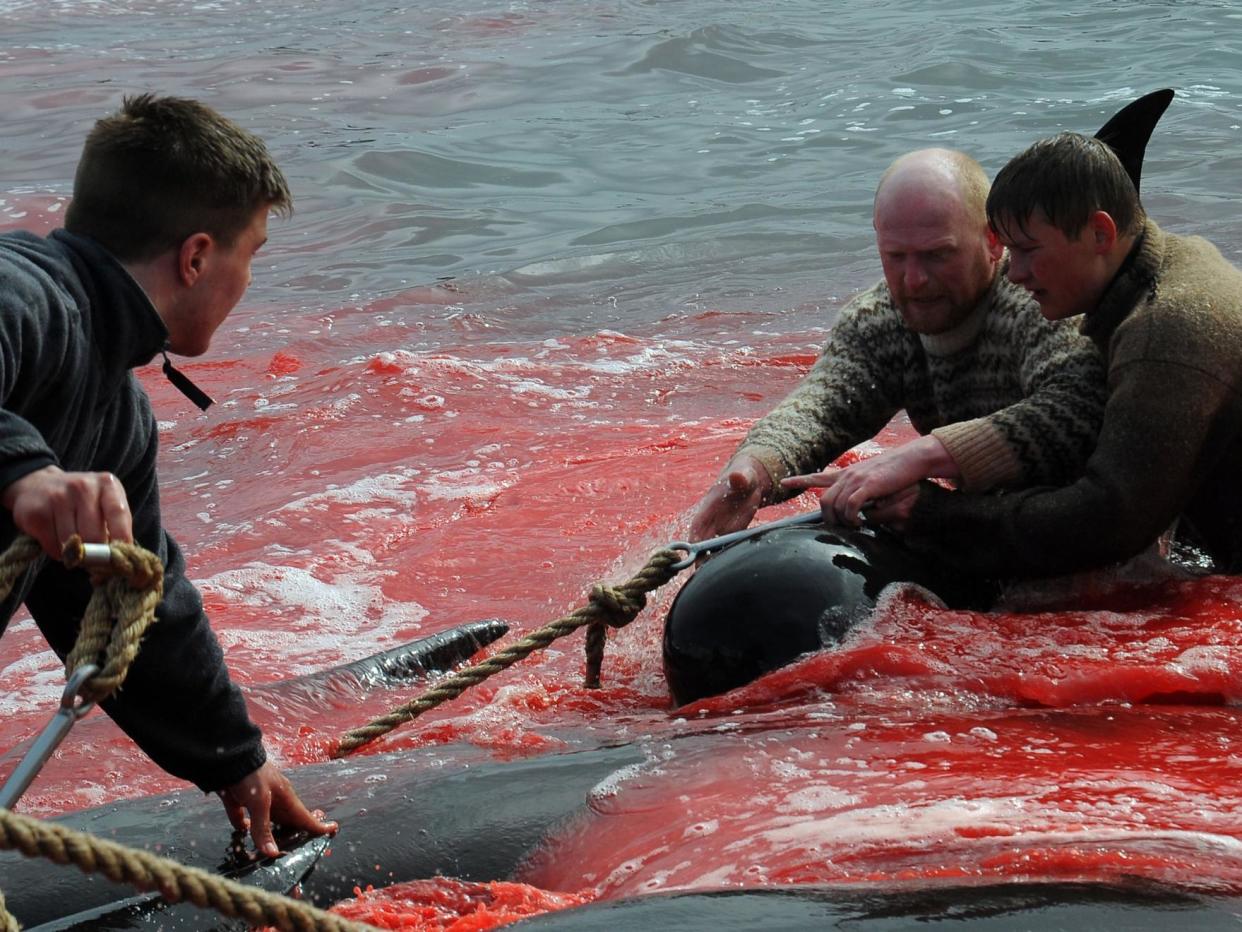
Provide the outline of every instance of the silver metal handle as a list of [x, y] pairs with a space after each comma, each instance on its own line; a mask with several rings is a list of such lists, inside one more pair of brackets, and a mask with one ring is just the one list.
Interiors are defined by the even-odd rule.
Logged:
[[77, 721], [88, 713], [95, 705], [94, 701], [77, 703], [79, 694], [86, 683], [100, 671], [95, 665], [84, 665], [76, 670], [70, 677], [63, 692], [59, 708], [0, 790], [0, 808], [11, 809], [21, 797]]
[[666, 545], [666, 549], [686, 551], [687, 556], [672, 565], [671, 569], [679, 571], [690, 567], [700, 555], [715, 551], [741, 540], [747, 539], [767, 531], [782, 527], [812, 524], [822, 521], [822, 510], [815, 511], [787, 517], [769, 523], [748, 528], [698, 542], [674, 541]]

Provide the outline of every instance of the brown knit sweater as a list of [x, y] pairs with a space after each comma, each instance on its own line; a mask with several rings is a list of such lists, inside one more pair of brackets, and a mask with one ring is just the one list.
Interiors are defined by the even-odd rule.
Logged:
[[1125, 559], [1141, 551], [1181, 516], [1179, 535], [1189, 536], [1210, 553], [1221, 572], [1242, 572], [1242, 275], [1205, 239], [1166, 234], [1150, 221], [1097, 308], [1087, 315], [1082, 329], [1106, 351], [1109, 399], [1099, 442], [1082, 478], [1067, 487], [1034, 489], [1006, 495], [980, 496], [924, 488], [906, 530], [911, 545], [932, 551], [972, 572], [1010, 575], [1047, 575], [1084, 569]]
[[779, 479], [820, 469], [851, 447], [873, 436], [903, 407], [918, 432], [936, 434], [960, 468], [963, 488], [977, 491], [997, 487], [1066, 482], [1079, 475], [1095, 442], [1103, 414], [1104, 376], [1101, 354], [1074, 326], [1047, 322], [1025, 290], [1009, 282], [1002, 266], [989, 292], [967, 320], [950, 332], [931, 336], [912, 333], [904, 324], [884, 282], [855, 297], [842, 311], [821, 355], [807, 376], [773, 411], [755, 423], [738, 452], [754, 455], [770, 471], [777, 501], [781, 498]]

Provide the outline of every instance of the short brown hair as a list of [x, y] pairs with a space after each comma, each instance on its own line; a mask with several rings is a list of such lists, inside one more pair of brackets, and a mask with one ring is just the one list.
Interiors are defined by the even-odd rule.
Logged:
[[1036, 209], [1041, 210], [1048, 222], [1070, 238], [1077, 238], [1095, 210], [1108, 212], [1122, 234], [1137, 234], [1146, 216], [1131, 178], [1115, 153], [1105, 142], [1079, 134], [1066, 132], [1039, 141], [1011, 160], [996, 176], [986, 202], [988, 221], [999, 233], [1012, 224], [1025, 234], [1027, 222]]
[[87, 137], [75, 177], [73, 197], [65, 216], [66, 230], [95, 239], [122, 261], [145, 261], [177, 247], [195, 232], [206, 232], [230, 246], [264, 205], [284, 215], [292, 211], [292, 197], [286, 181], [259, 138], [195, 100], [144, 94], [125, 98], [121, 110], [98, 121]]

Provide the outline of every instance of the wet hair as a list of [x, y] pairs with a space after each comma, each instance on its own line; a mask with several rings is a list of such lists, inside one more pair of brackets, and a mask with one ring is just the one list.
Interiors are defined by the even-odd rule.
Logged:
[[1049, 223], [1071, 239], [1076, 239], [1095, 211], [1105, 211], [1111, 216], [1121, 235], [1134, 235], [1140, 230], [1146, 216], [1131, 178], [1113, 150], [1101, 140], [1075, 133], [1065, 132], [1036, 142], [1010, 161], [994, 179], [986, 204], [988, 222], [1000, 233], [1013, 226], [1024, 235], [1028, 234], [1027, 223], [1036, 210], [1040, 210]]
[[95, 239], [122, 261], [146, 261], [181, 245], [189, 236], [204, 231], [230, 247], [263, 206], [287, 216], [292, 210], [292, 198], [286, 180], [259, 138], [195, 100], [144, 94], [125, 98], [119, 111], [98, 121], [87, 136], [74, 181], [73, 197], [64, 217], [67, 231]]

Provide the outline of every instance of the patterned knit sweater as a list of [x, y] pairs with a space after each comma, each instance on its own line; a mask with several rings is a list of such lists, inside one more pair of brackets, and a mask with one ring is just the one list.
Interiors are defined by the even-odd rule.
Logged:
[[779, 479], [821, 469], [849, 448], [874, 436], [899, 410], [905, 408], [915, 429], [938, 437], [961, 469], [960, 487], [971, 490], [1066, 482], [1079, 474], [1094, 445], [1104, 411], [1104, 370], [1099, 350], [1073, 326], [1046, 321], [1024, 289], [1009, 282], [1001, 266], [989, 291], [965, 322], [946, 334], [919, 335], [906, 328], [884, 282], [855, 297], [843, 310], [816, 364], [789, 396], [752, 427], [738, 453], [749, 453], [763, 463], [773, 479], [773, 501], [782, 498]]
[[1108, 363], [1108, 407], [1099, 442], [1081, 479], [1063, 488], [1033, 490], [1004, 496], [966, 495], [928, 487], [920, 493], [905, 535], [913, 546], [934, 551], [971, 572], [1051, 576], [1126, 559], [1146, 547], [1181, 516], [1178, 532], [1207, 550], [1221, 572], [1242, 573], [1242, 274], [1205, 239], [1166, 234], [1150, 221], [1097, 308], [1087, 314], [1082, 330], [1105, 349]]

